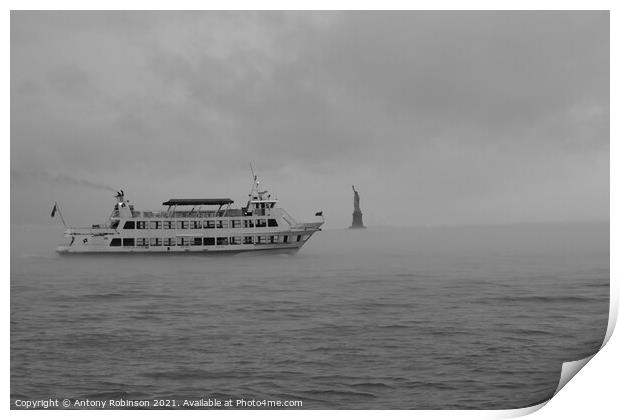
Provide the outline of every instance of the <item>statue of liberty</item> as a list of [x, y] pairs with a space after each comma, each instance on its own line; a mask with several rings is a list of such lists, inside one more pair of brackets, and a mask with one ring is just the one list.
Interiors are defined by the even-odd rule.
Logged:
[[363, 226], [362, 213], [360, 207], [360, 197], [358, 191], [356, 191], [354, 185], [352, 187], [354, 194], [354, 201], [353, 199], [354, 208], [352, 224], [349, 228], [365, 228], [364, 224]]

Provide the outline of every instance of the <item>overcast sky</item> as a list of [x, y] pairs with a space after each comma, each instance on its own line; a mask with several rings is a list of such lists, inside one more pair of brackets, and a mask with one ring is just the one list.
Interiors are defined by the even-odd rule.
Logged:
[[308, 13], [243, 12], [11, 12], [11, 223], [48, 223], [52, 203], [58, 199], [68, 222], [77, 226], [104, 221], [115, 201], [106, 186], [123, 190], [138, 209], [158, 209], [165, 199], [187, 197], [229, 197], [242, 205], [251, 184], [250, 160], [265, 186], [276, 193], [283, 207], [299, 220], [313, 220], [316, 210], [323, 210], [330, 229], [349, 226], [353, 209], [351, 184], [357, 185], [366, 225], [423, 225], [609, 220], [609, 14], [605, 12], [421, 12]]

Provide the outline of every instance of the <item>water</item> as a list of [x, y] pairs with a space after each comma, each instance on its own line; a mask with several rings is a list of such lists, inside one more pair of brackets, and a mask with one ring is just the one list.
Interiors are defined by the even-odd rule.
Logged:
[[317, 233], [297, 255], [177, 256], [57, 256], [51, 250], [62, 234], [58, 229], [11, 226], [11, 399], [62, 398], [98, 399], [123, 398], [301, 400], [306, 409], [507, 409], [532, 405], [552, 397], [559, 379], [562, 362], [589, 356], [599, 348], [605, 335], [609, 306], [609, 224], [584, 224], [576, 225], [406, 229], [329, 230]]

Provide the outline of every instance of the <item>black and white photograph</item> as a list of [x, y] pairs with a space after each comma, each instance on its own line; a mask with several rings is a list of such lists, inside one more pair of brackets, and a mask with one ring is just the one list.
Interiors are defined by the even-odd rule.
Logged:
[[610, 317], [610, 10], [254, 10], [10, 10], [10, 18], [10, 410], [514, 410], [543, 406], [570, 380], [570, 362], [585, 364], [607, 342]]

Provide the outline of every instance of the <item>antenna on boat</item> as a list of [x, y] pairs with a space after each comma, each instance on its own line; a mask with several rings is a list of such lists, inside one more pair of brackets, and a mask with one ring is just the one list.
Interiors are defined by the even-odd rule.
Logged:
[[257, 175], [256, 175], [254, 171], [252, 162], [250, 162], [250, 167], [253, 178], [251, 190], [249, 194], [247, 195], [251, 196], [254, 190], [258, 185]]

